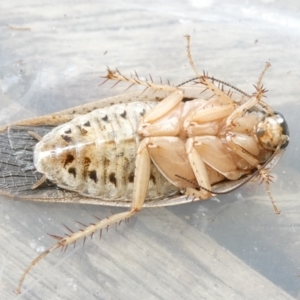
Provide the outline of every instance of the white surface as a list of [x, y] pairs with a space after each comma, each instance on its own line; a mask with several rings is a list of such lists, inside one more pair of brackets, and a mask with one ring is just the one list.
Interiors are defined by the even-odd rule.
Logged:
[[[65, 254], [53, 253], [34, 268], [25, 282], [23, 293], [15, 299], [262, 299], [300, 299], [299, 182], [299, 73], [300, 26], [298, 1], [174, 1], [164, 4], [159, 1], [63, 1], [48, 2], [7, 0], [0, 3], [0, 125], [16, 120], [41, 115], [120, 93], [126, 89], [126, 85], [110, 89], [111, 83], [98, 87], [107, 66], [119, 68], [126, 75], [135, 69], [141, 77], [150, 74], [158, 82], [160, 76], [174, 83], [179, 83], [195, 76], [187, 61], [185, 34], [191, 34], [194, 59], [199, 69], [251, 93], [266, 60], [272, 64], [263, 81], [268, 90], [268, 103], [286, 117], [290, 127], [291, 141], [284, 157], [274, 171], [276, 178], [271, 190], [282, 213], [279, 217], [274, 214], [264, 187], [253, 182], [231, 194], [212, 201], [162, 209], [146, 209], [128, 223], [105, 233], [100, 241], [96, 238], [82, 249], [79, 245]], [[37, 254], [55, 242], [46, 233], [61, 234], [65, 231], [61, 223], [76, 229], [75, 220], [85, 223], [93, 222], [93, 214], [103, 217], [121, 210], [102, 207], [24, 202], [1, 197], [0, 220], [0, 299], [14, 299], [13, 291], [23, 270]]]

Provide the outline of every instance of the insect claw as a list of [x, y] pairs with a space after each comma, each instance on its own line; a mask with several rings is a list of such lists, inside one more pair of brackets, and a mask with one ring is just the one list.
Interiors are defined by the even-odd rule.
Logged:
[[99, 235], [99, 239], [101, 239], [102, 235], [102, 229], [100, 229]]
[[153, 84], [153, 80], [151, 74], [149, 74], [150, 79]]
[[86, 237], [83, 238], [83, 239], [82, 249], [85, 245], [86, 239]]
[[90, 236], [91, 238], [92, 239], [94, 235], [95, 232], [92, 232]]

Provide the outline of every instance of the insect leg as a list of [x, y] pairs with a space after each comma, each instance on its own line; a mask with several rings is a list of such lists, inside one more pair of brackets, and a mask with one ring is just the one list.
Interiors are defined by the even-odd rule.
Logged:
[[47, 178], [44, 174], [41, 178], [32, 185], [31, 189], [35, 189], [42, 185], [43, 183], [47, 181]]
[[28, 131], [28, 134], [34, 138], [38, 141], [41, 141], [42, 139], [42, 137], [37, 133], [33, 131]]
[[26, 276], [35, 265], [47, 255], [56, 249], [61, 248], [65, 249], [69, 245], [76, 243], [76, 241], [82, 238], [93, 235], [97, 231], [99, 231], [109, 226], [120, 222], [125, 219], [127, 219], [134, 215], [136, 211], [132, 210], [126, 212], [120, 213], [106, 218], [79, 231], [69, 235], [65, 237], [56, 237], [60, 240], [56, 244], [46, 250], [33, 260], [30, 264], [25, 270], [20, 278], [18, 286], [15, 293], [20, 295], [22, 286]]
[[151, 81], [148, 81], [142, 80], [138, 77], [129, 77], [122, 74], [117, 70], [114, 71], [108, 68], [107, 70], [107, 74], [104, 78], [106, 79], [105, 82], [108, 80], [114, 80], [118, 82], [122, 81], [127, 82], [132, 84], [130, 85], [141, 85], [147, 87], [145, 88], [150, 88], [154, 90], [161, 90], [169, 92], [173, 92], [177, 90], [178, 90], [178, 88], [167, 84], [157, 84]]
[[190, 127], [194, 127], [198, 125], [202, 125], [201, 127], [208, 122], [212, 122], [218, 120], [219, 120], [228, 116], [233, 112], [235, 108], [234, 104], [226, 104], [222, 105], [218, 99], [211, 99], [206, 103], [193, 110], [195, 111], [190, 112], [188, 116], [186, 118], [183, 123], [184, 130], [187, 132], [192, 131]]
[[154, 122], [155, 121], [160, 118], [166, 114], [182, 101], [183, 97], [183, 91], [179, 90], [178, 90], [173, 93], [164, 99], [159, 103], [143, 116], [143, 122], [148, 123]]
[[195, 137], [190, 139], [193, 144], [193, 147], [197, 150], [197, 154], [201, 156], [201, 157], [204, 162], [215, 170], [222, 174], [227, 178], [231, 180], [236, 180], [240, 178], [243, 174], [247, 174], [249, 172], [238, 169], [237, 165], [227, 149], [223, 144], [219, 138], [214, 136], [203, 136], [201, 137]]
[[147, 192], [150, 175], [150, 157], [147, 148], [147, 140], [143, 140], [139, 146], [137, 153], [134, 186], [132, 206], [130, 211], [125, 212], [113, 215], [102, 220], [83, 229], [64, 237], [58, 237], [59, 241], [54, 245], [42, 253], [35, 259], [31, 263], [25, 270], [19, 282], [16, 292], [18, 295], [21, 291], [22, 285], [24, 280], [26, 276], [33, 267], [42, 259], [48, 254], [54, 250], [60, 248], [65, 248], [69, 245], [76, 243], [76, 241], [87, 236], [92, 236], [96, 232], [108, 227], [111, 225], [120, 223], [121, 221], [129, 218], [132, 216], [142, 208]]
[[207, 192], [211, 190], [211, 185], [209, 179], [209, 178], [205, 164], [201, 156], [197, 151], [194, 146], [194, 140], [193, 138], [189, 138], [186, 143], [186, 150], [189, 161], [192, 168], [195, 176], [199, 185], [200, 186], [205, 188], [207, 190], [197, 190], [194, 188], [189, 188], [191, 187], [186, 188], [185, 194], [203, 199], [207, 199], [211, 197], [211, 192]]
[[226, 140], [229, 147], [238, 155], [244, 159], [252, 166], [257, 168], [257, 170], [260, 166], [259, 161], [245, 150], [244, 148], [234, 143], [232, 139], [233, 135], [233, 134], [229, 132], [226, 136]]
[[246, 102], [240, 106], [235, 109], [229, 116], [226, 121], [226, 126], [228, 127], [232, 126], [232, 124], [233, 120], [239, 117], [243, 116], [244, 113], [251, 108], [259, 103], [259, 101], [258, 97], [254, 96], [253, 96]]
[[178, 134], [180, 129], [180, 124], [179, 120], [181, 116], [181, 109], [183, 105], [181, 102], [183, 98], [183, 93], [180, 89], [167, 97], [160, 102], [153, 108], [141, 118], [138, 127], [138, 133], [143, 136], [174, 136]]
[[270, 199], [273, 207], [276, 214], [280, 214], [280, 211], [275, 204], [272, 196], [270, 190], [271, 175], [269, 174], [267, 169], [260, 165], [258, 160], [251, 155], [244, 149], [240, 146], [236, 144], [232, 141], [232, 137], [229, 133], [226, 137], [227, 143], [230, 148], [238, 155], [247, 161], [251, 165], [259, 170], [258, 177], [260, 177], [261, 178], [263, 182], [265, 182], [267, 192]]
[[227, 103], [232, 104], [233, 102], [231, 98], [225, 93], [211, 82], [205, 75], [200, 75], [200, 74], [195, 65], [191, 54], [190, 47], [190, 36], [188, 35], [184, 36], [187, 38], [187, 53], [189, 61], [189, 62], [200, 82], [199, 83], [204, 85], [209, 89], [216, 95], [220, 97], [220, 99], [224, 100], [226, 104]]

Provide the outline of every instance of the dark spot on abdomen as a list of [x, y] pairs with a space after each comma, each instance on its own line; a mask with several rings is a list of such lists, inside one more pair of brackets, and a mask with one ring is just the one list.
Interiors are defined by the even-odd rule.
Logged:
[[132, 183], [134, 182], [134, 173], [133, 172], [129, 174], [128, 179], [129, 182]]
[[154, 175], [152, 173], [150, 176], [150, 181], [151, 179], [154, 185], [156, 184], [156, 179]]
[[88, 157], [84, 157], [84, 166], [87, 167], [90, 165], [91, 161], [92, 160]]
[[108, 122], [108, 116], [106, 114], [106, 116], [102, 118], [102, 120]]
[[127, 113], [124, 109], [124, 112], [121, 114], [119, 115], [123, 118], [126, 119]]
[[64, 132], [67, 134], [71, 134], [72, 133], [71, 129], [69, 129]]
[[76, 169], [72, 167], [68, 169], [68, 172], [74, 176], [75, 179], [76, 177]]
[[81, 134], [82, 135], [86, 135], [88, 131], [80, 126], [77, 126]]
[[66, 141], [68, 143], [70, 143], [72, 140], [72, 138], [67, 135], [61, 135], [62, 139]]
[[95, 182], [96, 184], [98, 180], [97, 176], [97, 172], [94, 170], [93, 170], [89, 172], [89, 178]]
[[69, 154], [68, 154], [64, 164], [64, 169], [66, 166], [67, 165], [73, 162], [75, 158], [74, 157], [73, 155]]
[[116, 186], [117, 185], [117, 181], [115, 175], [115, 173], [110, 173], [109, 177], [109, 181]]

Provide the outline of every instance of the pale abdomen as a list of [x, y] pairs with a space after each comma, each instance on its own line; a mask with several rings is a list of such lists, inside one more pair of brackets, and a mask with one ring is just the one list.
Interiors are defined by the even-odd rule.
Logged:
[[[132, 197], [136, 150], [139, 138], [136, 132], [137, 123], [143, 114], [157, 103], [153, 102], [136, 102], [115, 105], [102, 109], [95, 110], [90, 113], [75, 118], [70, 122], [57, 127], [47, 134], [43, 138], [35, 147], [34, 156], [34, 161], [37, 171], [44, 174], [48, 179], [62, 188], [75, 191], [85, 196], [92, 197], [98, 197], [104, 200], [117, 200], [130, 201]], [[152, 166], [147, 200], [163, 198], [178, 191], [176, 187], [169, 183], [161, 174], [153, 164]]]

